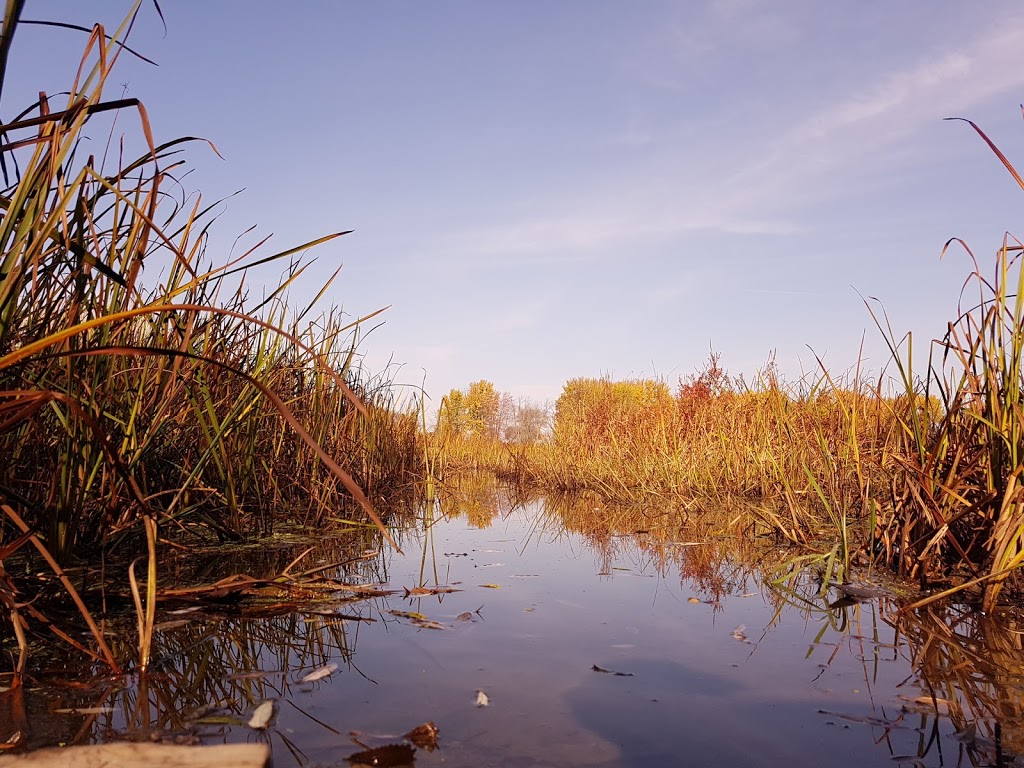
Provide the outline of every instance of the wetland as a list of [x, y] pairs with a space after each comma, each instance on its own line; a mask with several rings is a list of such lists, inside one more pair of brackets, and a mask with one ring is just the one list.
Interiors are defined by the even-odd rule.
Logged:
[[149, 673], [114, 676], [97, 665], [34, 670], [23, 691], [30, 747], [125, 739], [188, 743], [263, 742], [270, 746], [275, 766], [379, 765], [524, 766], [779, 765], [1014, 765], [1021, 742], [1020, 632], [1014, 615], [987, 616], [951, 603], [901, 613], [914, 592], [877, 574], [857, 573], [865, 592], [855, 599], [822, 582], [821, 570], [799, 568], [776, 542], [737, 539], [710, 516], [696, 522], [658, 509], [614, 510], [591, 498], [514, 500], [495, 486], [462, 503], [454, 497], [418, 511], [396, 535], [404, 554], [372, 546], [382, 539], [363, 529], [325, 539], [312, 549], [283, 535], [234, 553], [192, 553], [178, 566], [177, 580], [219, 581], [242, 570], [272, 579], [281, 572], [319, 570], [334, 585], [299, 603], [258, 590], [227, 590], [194, 604], [163, 597], [158, 616]]

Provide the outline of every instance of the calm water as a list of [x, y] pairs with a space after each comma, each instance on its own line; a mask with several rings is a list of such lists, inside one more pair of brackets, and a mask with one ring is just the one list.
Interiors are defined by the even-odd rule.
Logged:
[[[640, 528], [631, 518], [603, 527], [577, 515], [567, 531], [556, 510], [537, 504], [439, 518], [425, 531], [410, 531], [403, 537], [404, 556], [385, 554], [341, 568], [351, 581], [386, 582], [391, 589], [440, 583], [462, 591], [421, 597], [390, 596], [339, 604], [340, 594], [315, 606], [316, 614], [283, 611], [279, 600], [266, 603], [266, 618], [247, 618], [235, 606], [161, 615], [160, 665], [146, 688], [105, 681], [86, 689], [59, 687], [29, 692], [34, 744], [133, 735], [184, 739], [189, 732], [208, 742], [263, 740], [272, 746], [275, 767], [347, 765], [346, 758], [366, 747], [402, 743], [402, 734], [430, 720], [439, 728], [438, 750], [416, 749], [415, 766], [740, 766], [991, 765], [996, 761], [996, 720], [1001, 721], [1000, 747], [1011, 753], [1020, 739], [1020, 646], [1014, 625], [950, 611], [922, 616], [898, 630], [889, 616], [899, 605], [894, 596], [834, 609], [817, 594], [812, 574], [793, 577], [782, 592], [764, 586], [783, 554], [711, 536], [712, 529]], [[268, 731], [255, 731], [242, 723], [265, 698], [276, 698], [277, 714]], [[427, 628], [390, 611], [417, 613], [444, 628]], [[69, 706], [100, 707], [92, 716], [53, 713]], [[332, 675], [303, 684], [302, 676], [335, 663]], [[282, 546], [280, 570], [296, 553]]]

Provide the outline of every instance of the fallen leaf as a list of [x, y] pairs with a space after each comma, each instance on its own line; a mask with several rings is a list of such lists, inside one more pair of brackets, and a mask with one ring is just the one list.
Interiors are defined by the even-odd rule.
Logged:
[[599, 666], [595, 664], [596, 665], [592, 665], [592, 671], [608, 674], [615, 676], [634, 676], [634, 673], [628, 673], [613, 671]]
[[698, 604], [702, 602], [699, 598], [695, 597], [691, 597], [687, 599], [689, 603]]
[[734, 639], [743, 642], [748, 643], [750, 642], [747, 637], [745, 633], [745, 625], [741, 624], [732, 630], [731, 635]]
[[490, 703], [489, 698], [484, 691], [478, 689], [476, 692], [475, 706], [480, 707], [487, 707]]
[[405, 597], [416, 596], [427, 596], [452, 593], [462, 591], [454, 587], [446, 586], [424, 587], [419, 586], [412, 588], [405, 588]]
[[430, 752], [438, 748], [437, 738], [439, 733], [438, 727], [431, 720], [416, 727], [403, 736], [418, 747], [422, 748]]
[[447, 625], [442, 624], [438, 622], [427, 619], [413, 619], [410, 623], [415, 626], [426, 629], [441, 630], [448, 629]]
[[469, 611], [466, 611], [460, 614], [455, 618], [459, 621], [467, 621], [472, 620], [473, 613]]
[[299, 683], [311, 683], [328, 677], [334, 673], [338, 668], [338, 663], [330, 662], [322, 667], [311, 672], [300, 678]]
[[266, 671], [257, 670], [255, 671], [242, 672], [230, 674], [225, 677], [225, 680], [232, 681], [237, 681], [259, 679], [275, 673]]
[[500, 585], [488, 583], [484, 584], [479, 585], [484, 588], [493, 589], [501, 589]]
[[428, 620], [427, 616], [421, 613], [417, 612], [394, 610], [389, 610], [388, 613], [396, 617], [405, 618], [412, 620]]
[[268, 727], [274, 715], [275, 702], [272, 698], [264, 701], [254, 710], [252, 715], [248, 722], [250, 728], [258, 730], [263, 730]]
[[405, 744], [391, 744], [367, 750], [350, 755], [345, 759], [353, 766], [373, 766], [377, 768], [398, 768], [402, 766], [413, 766], [415, 748]]

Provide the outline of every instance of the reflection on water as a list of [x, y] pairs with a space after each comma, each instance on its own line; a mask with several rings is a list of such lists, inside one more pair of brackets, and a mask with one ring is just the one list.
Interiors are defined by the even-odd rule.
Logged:
[[[439, 749], [415, 751], [415, 765], [495, 766], [824, 765], [1010, 765], [1014, 754], [1023, 754], [1021, 637], [1013, 620], [980, 616], [955, 607], [896, 618], [901, 602], [894, 589], [866, 602], [848, 603], [822, 586], [813, 572], [779, 569], [788, 554], [767, 544], [719, 535], [724, 522], [671, 509], [612, 510], [586, 499], [515, 502], [492, 486], [465, 480], [463, 506], [453, 499], [432, 508], [420, 527], [403, 534], [404, 555], [365, 555], [376, 543], [365, 530], [324, 543], [308, 564], [354, 584], [387, 584], [392, 594], [366, 599], [341, 591], [312, 604], [280, 598], [260, 604], [163, 605], [154, 671], [144, 680], [87, 679], [79, 670], [65, 669], [25, 695], [34, 744], [128, 738], [214, 742], [262, 740], [271, 745], [276, 766], [345, 764], [347, 756], [391, 744], [406, 744], [404, 749], [375, 753], [408, 763], [407, 733], [423, 723], [437, 724]], [[294, 543], [262, 556], [269, 574], [284, 569], [303, 549]], [[276, 717], [264, 732], [246, 726], [256, 706], [275, 699]], [[457, 586], [458, 592], [417, 596], [405, 591], [425, 584]], [[209, 574], [226, 575], [222, 560]]]

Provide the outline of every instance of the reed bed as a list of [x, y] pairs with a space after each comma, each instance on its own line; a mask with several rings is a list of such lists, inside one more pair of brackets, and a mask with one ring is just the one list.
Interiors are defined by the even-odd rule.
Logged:
[[[157, 143], [141, 101], [105, 99], [104, 95], [139, 7], [139, 3], [112, 36], [97, 25], [90, 34], [78, 73], [60, 99], [45, 96], [3, 127], [0, 160], [5, 186], [0, 192], [0, 457], [0, 602], [22, 649], [16, 669], [23, 669], [26, 632], [50, 630], [116, 669], [121, 663], [105, 642], [66, 569], [87, 562], [112, 567], [140, 555], [150, 563], [144, 584], [132, 578], [142, 635], [150, 624], [157, 549], [199, 542], [230, 541], [268, 532], [282, 519], [316, 527], [366, 519], [395, 543], [373, 505], [407, 492], [422, 475], [422, 457], [417, 440], [417, 409], [397, 402], [386, 380], [370, 378], [355, 364], [358, 323], [334, 309], [315, 311], [333, 276], [310, 305], [296, 308], [287, 293], [311, 263], [298, 254], [347, 233], [341, 231], [283, 251], [266, 253], [265, 242], [235, 258], [217, 260], [209, 251], [212, 206], [187, 193], [179, 180], [187, 170], [183, 154], [195, 138]], [[55, 580], [76, 601], [78, 614], [92, 628], [93, 648], [72, 639], [78, 632], [46, 618], [40, 610]], [[254, 301], [246, 286], [248, 268], [277, 262], [284, 272], [280, 284]], [[0, 67], [5, 67], [23, 3], [8, 0], [0, 36]], [[105, 134], [108, 138], [101, 156], [83, 154]], [[53, 574], [42, 584], [34, 579], [40, 570]], [[131, 120], [128, 136], [116, 133]]]
[[[545, 490], [563, 493], [593, 491], [609, 502], [636, 504], [662, 503], [695, 512], [735, 507], [737, 524], [750, 531], [769, 529], [782, 539], [828, 554], [834, 577], [845, 578], [858, 551], [929, 587], [949, 585], [938, 597], [980, 586], [980, 606], [992, 611], [1008, 584], [1014, 598], [1020, 593], [1019, 569], [1024, 563], [1024, 277], [1021, 267], [1022, 244], [1006, 237], [989, 272], [959, 240], [973, 264], [955, 318], [932, 345], [926, 372], [915, 374], [912, 337], [897, 337], [882, 310], [867, 305], [891, 349], [890, 365], [872, 381], [858, 369], [839, 378], [820, 365], [817, 375], [786, 383], [770, 365], [750, 382], [728, 376], [714, 354], [705, 368], [673, 388], [661, 380], [576, 379], [567, 383], [557, 403], [551, 439], [524, 445], [481, 445], [480, 437], [444, 445], [455, 467], [470, 463]], [[1023, 188], [1024, 180], [981, 130], [972, 124]]]

